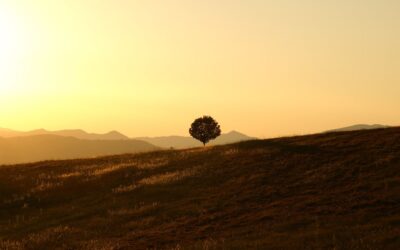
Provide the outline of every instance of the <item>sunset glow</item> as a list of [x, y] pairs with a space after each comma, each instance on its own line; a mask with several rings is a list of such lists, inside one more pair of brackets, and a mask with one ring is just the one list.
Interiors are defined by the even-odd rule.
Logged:
[[298, 0], [268, 1], [253, 0], [245, 1], [210, 0], [200, 1], [168, 0], [139, 1], [89, 0], [55, 1], [0, 0], [0, 127], [27, 130], [41, 128], [52, 129], [79, 128], [95, 132], [118, 130], [130, 136], [187, 135], [189, 126], [195, 117], [211, 115], [217, 119], [223, 131], [236, 130], [253, 136], [269, 137], [317, 132], [359, 123], [399, 125], [400, 109], [400, 0], [375, 1], [371, 0], [323, 1]]

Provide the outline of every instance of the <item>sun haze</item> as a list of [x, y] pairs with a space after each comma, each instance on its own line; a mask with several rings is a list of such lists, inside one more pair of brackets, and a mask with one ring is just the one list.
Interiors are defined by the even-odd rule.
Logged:
[[91, 0], [50, 1], [1, 0], [0, 7], [0, 127], [27, 130], [44, 127], [48, 129], [80, 128], [97, 133], [115, 129], [132, 136], [186, 135], [191, 122], [201, 115], [211, 115], [220, 123], [223, 132], [234, 129], [257, 137], [267, 137], [315, 132], [360, 123], [377, 123], [398, 126], [400, 114], [400, 1], [350, 0], [327, 1], [293, 0], [272, 1], [268, 0], [219, 0], [190, 1], [178, 0], [139, 1]]

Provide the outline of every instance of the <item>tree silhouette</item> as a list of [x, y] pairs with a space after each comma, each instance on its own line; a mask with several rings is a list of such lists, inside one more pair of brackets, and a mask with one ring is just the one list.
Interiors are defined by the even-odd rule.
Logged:
[[220, 136], [221, 132], [220, 125], [210, 116], [204, 116], [199, 118], [198, 118], [191, 124], [191, 128], [189, 130], [190, 135], [194, 138], [202, 142], [204, 147], [210, 140], [212, 140]]

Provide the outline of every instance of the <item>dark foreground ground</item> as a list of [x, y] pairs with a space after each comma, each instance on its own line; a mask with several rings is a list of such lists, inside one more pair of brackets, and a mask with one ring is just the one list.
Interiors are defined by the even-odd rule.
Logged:
[[247, 142], [225, 146], [175, 151], [166, 151], [83, 160], [58, 161], [0, 167], [0, 249], [273, 249], [400, 249], [400, 127], [380, 130], [335, 133]]

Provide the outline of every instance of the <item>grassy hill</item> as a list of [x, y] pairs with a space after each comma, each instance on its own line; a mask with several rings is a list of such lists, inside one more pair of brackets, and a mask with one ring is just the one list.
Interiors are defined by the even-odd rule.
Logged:
[[82, 160], [55, 161], [0, 167], [0, 249], [400, 249], [400, 127], [375, 130], [322, 134], [298, 137], [251, 141], [217, 147], [165, 151]]

